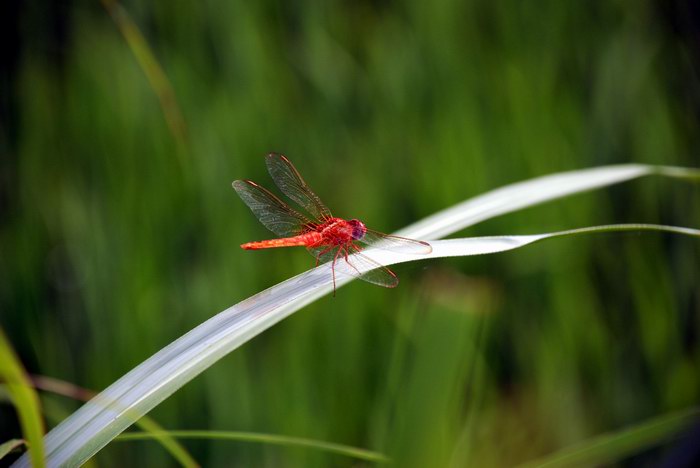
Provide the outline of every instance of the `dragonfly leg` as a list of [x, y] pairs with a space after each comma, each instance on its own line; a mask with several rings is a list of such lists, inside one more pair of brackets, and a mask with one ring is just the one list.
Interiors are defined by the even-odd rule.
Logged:
[[[360, 271], [350, 262], [349, 263], [348, 254], [348, 246], [343, 246], [344, 252], [344, 257], [347, 264], [359, 274], [357, 275], [361, 275]], [[357, 247], [353, 244], [351, 244], [351, 247]]]
[[319, 252], [317, 256], [316, 254], [314, 257], [316, 259], [316, 263], [314, 266], [315, 269], [321, 261], [321, 257], [328, 253], [328, 251], [332, 249], [333, 248], [332, 244], [331, 246]]
[[333, 296], [335, 297], [336, 288], [335, 269], [335, 265], [338, 257], [342, 249], [340, 246], [334, 256], [332, 264], [332, 268], [333, 288]]
[[349, 245], [357, 252], [361, 252], [363, 249], [355, 244], [354, 243]]
[[334, 246], [330, 246], [322, 251], [315, 257], [316, 259], [315, 267], [319, 267], [318, 266], [320, 262], [321, 256], [325, 254], [330, 251], [333, 247]]

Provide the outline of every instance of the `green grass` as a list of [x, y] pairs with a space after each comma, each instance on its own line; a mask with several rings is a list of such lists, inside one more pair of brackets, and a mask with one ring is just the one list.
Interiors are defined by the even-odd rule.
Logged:
[[196, 439], [261, 443], [286, 447], [306, 447], [310, 449], [334, 453], [361, 460], [378, 463], [387, 463], [391, 461], [381, 454], [353, 447], [321, 441], [270, 434], [264, 434], [241, 432], [213, 431], [201, 431], [192, 430], [188, 431], [172, 431], [151, 433], [139, 432], [128, 432], [119, 436], [114, 440], [121, 441], [151, 440], [158, 436], [166, 436], [184, 439]]
[[699, 408], [691, 408], [657, 417], [650, 421], [646, 421], [633, 427], [595, 437], [581, 443], [573, 447], [568, 447], [558, 452], [541, 459], [535, 460], [521, 466], [521, 468], [529, 468], [540, 467], [545, 468], [584, 466], [598, 466], [610, 464], [666, 441], [698, 421], [700, 414]]
[[44, 426], [38, 397], [31, 385], [22, 366], [1, 329], [0, 330], [0, 381], [7, 390], [11, 402], [16, 409], [22, 436], [25, 440], [18, 439], [4, 440], [0, 444], [0, 459], [15, 449], [25, 444], [30, 448], [31, 462], [32, 466], [39, 468], [46, 466], [44, 461], [45, 455], [43, 439], [44, 431]]
[[16, 450], [18, 450], [26, 444], [26, 441], [19, 439], [11, 439], [1, 444], [0, 445], [0, 459], [4, 458], [7, 455], [11, 453]]
[[[160, 99], [118, 27], [99, 2], [67, 9], [67, 42], [50, 46], [33, 36], [43, 26], [28, 15], [17, 82], [17, 117], [10, 146], [12, 192], [0, 226], [0, 323], [28, 370], [96, 389], [104, 388], [150, 355], [222, 309], [312, 266], [313, 258], [300, 251], [242, 252], [239, 243], [269, 236], [229, 187], [233, 179], [267, 180], [262, 157], [269, 151], [284, 151], [337, 215], [360, 218], [376, 229], [388, 232], [488, 189], [549, 173], [604, 164], [641, 163], [697, 167], [698, 125], [675, 80], [690, 76], [687, 55], [648, 2], [540, 2], [536, 7], [483, 1], [467, 2], [335, 3], [322, 7], [309, 1], [293, 6], [278, 2], [123, 3], [172, 87], [186, 127], [187, 145], [174, 138]], [[397, 268], [402, 285], [390, 291], [355, 282], [300, 312], [229, 355], [150, 413], [167, 430], [201, 429], [279, 434], [340, 443], [386, 454], [398, 466], [499, 466], [523, 463], [653, 417], [696, 405], [700, 394], [697, 343], [699, 245], [695, 239], [654, 234], [615, 234], [563, 239], [496, 256], [431, 261]], [[659, 179], [646, 179], [510, 214], [470, 228], [458, 236], [546, 232], [600, 224], [638, 222], [700, 227], [700, 190], [697, 185]], [[194, 459], [205, 466], [351, 466], [355, 460], [312, 450], [196, 440], [185, 442]], [[111, 444], [95, 457], [99, 466], [161, 466], [173, 460], [158, 444]], [[14, 417], [2, 418], [0, 442], [21, 436]], [[72, 414], [75, 404], [43, 395], [43, 401]], [[670, 444], [646, 455], [652, 464]]]

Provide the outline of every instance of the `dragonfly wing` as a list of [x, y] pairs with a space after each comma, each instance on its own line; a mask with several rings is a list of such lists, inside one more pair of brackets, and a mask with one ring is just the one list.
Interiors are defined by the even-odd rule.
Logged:
[[357, 275], [358, 278], [367, 282], [389, 288], [393, 288], [399, 285], [399, 280], [393, 271], [357, 251], [352, 257], [348, 257], [348, 261], [351, 270], [358, 271], [366, 270], [371, 267], [371, 270], [365, 272]]
[[288, 159], [283, 155], [275, 153], [271, 153], [266, 158], [266, 164], [269, 172], [275, 183], [284, 194], [305, 209], [314, 217], [318, 220], [323, 221], [332, 217], [330, 210], [322, 203], [320, 199], [309, 187], [296, 169]]
[[342, 274], [347, 274], [370, 283], [389, 288], [393, 288], [397, 286], [399, 282], [398, 278], [391, 270], [360, 253], [358, 247], [351, 243], [349, 246], [331, 246], [310, 247], [306, 249], [317, 259], [318, 263], [325, 263], [335, 261], [336, 272]]
[[307, 218], [290, 207], [273, 194], [266, 189], [251, 181], [247, 180], [237, 180], [232, 183], [233, 187], [244, 202], [251, 210], [261, 223], [276, 235], [284, 237], [298, 235], [309, 227], [313, 225]]
[[396, 252], [414, 254], [428, 254], [432, 252], [432, 246], [427, 242], [396, 236], [385, 234], [368, 229], [365, 234], [359, 241], [373, 248], [377, 248]]

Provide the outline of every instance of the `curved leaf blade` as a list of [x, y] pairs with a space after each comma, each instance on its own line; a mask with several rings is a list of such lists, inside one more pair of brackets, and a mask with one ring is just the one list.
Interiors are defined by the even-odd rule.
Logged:
[[22, 456], [18, 462], [23, 459], [25, 464], [31, 459], [32, 465], [36, 468], [45, 466], [44, 462], [45, 458], [43, 434], [44, 428], [38, 397], [3, 331], [0, 329], [0, 379], [6, 384], [11, 399], [17, 411], [24, 438], [29, 448], [28, 453]]
[[695, 407], [670, 414], [666, 414], [625, 429], [601, 435], [554, 453], [548, 456], [532, 461], [520, 466], [520, 468], [528, 468], [543, 467], [550, 468], [584, 466], [596, 466], [607, 465], [623, 459], [641, 450], [660, 443], [697, 421], [700, 416], [700, 409]]
[[[125, 375], [51, 431], [45, 438], [50, 464], [81, 464], [135, 421], [200, 373], [231, 351], [304, 306], [329, 293], [332, 289], [329, 265], [321, 266], [283, 282], [233, 306], [210, 319], [161, 350]], [[583, 170], [537, 178], [498, 189], [438, 213], [396, 233], [408, 237], [430, 239], [443, 236], [492, 217], [554, 199], [651, 174], [680, 178], [700, 179], [700, 171], [693, 169], [632, 165], [622, 165]], [[401, 262], [446, 256], [473, 255], [506, 251], [549, 238], [598, 230], [653, 229], [697, 236], [698, 230], [642, 225], [633, 227], [611, 226], [531, 236], [509, 236], [450, 240], [431, 243], [434, 252], [429, 255], [414, 255], [386, 252], [371, 252], [372, 258], [388, 265]], [[14, 466], [28, 466], [27, 457], [22, 457]], [[337, 287], [349, 282], [349, 277], [338, 280]]]
[[284, 446], [297, 447], [304, 447], [346, 456], [366, 461], [385, 463], [391, 461], [387, 457], [380, 453], [341, 444], [304, 438], [270, 434], [246, 432], [226, 431], [183, 430], [179, 431], [151, 432], [131, 432], [120, 435], [114, 440], [118, 441], [151, 440], [157, 437], [166, 435], [173, 438], [192, 439], [225, 440], [261, 443]]

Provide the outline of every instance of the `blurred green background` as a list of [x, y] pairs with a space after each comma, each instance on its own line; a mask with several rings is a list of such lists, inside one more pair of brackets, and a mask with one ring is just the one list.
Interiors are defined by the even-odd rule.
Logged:
[[[272, 187], [263, 162], [267, 151], [285, 152], [337, 216], [362, 218], [370, 227], [389, 232], [482, 192], [531, 177], [597, 165], [637, 162], [697, 167], [700, 135], [697, 34], [685, 2], [645, 1], [403, 1], [124, 2], [121, 6], [106, 1], [8, 2], [4, 34], [11, 39], [4, 58], [0, 152], [0, 323], [29, 371], [99, 391], [182, 334], [228, 306], [314, 265], [304, 250], [241, 251], [241, 242], [272, 237], [231, 190], [230, 181], [245, 177]], [[667, 412], [697, 404], [700, 391], [698, 240], [654, 234], [616, 234], [558, 240], [499, 255], [408, 264], [396, 269], [403, 283], [394, 291], [356, 282], [313, 304], [232, 353], [150, 413], [165, 428], [255, 431], [320, 439], [377, 450], [393, 458], [396, 466], [509, 466]], [[535, 233], [615, 222], [648, 222], [700, 227], [700, 186], [682, 182], [649, 178], [539, 206], [483, 223], [458, 236]], [[242, 443], [195, 441], [184, 443], [205, 466], [365, 466], [351, 459], [312, 451]], [[175, 462], [153, 441], [110, 444], [94, 460], [101, 466], [167, 466]], [[51, 428], [80, 405], [63, 397], [41, 394], [47, 424]], [[20, 435], [11, 406], [0, 404], [0, 441]], [[667, 455], [672, 444], [643, 452], [627, 464], [653, 464]], [[162, 68], [149, 60], [149, 49]]]

